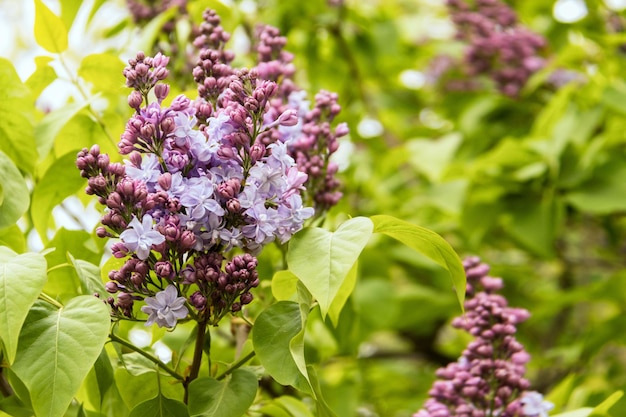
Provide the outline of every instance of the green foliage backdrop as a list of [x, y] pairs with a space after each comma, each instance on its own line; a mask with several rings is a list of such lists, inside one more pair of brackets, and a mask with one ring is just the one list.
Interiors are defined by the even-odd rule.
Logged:
[[[552, 0], [507, 0], [525, 26], [546, 38], [545, 63], [513, 98], [503, 94], [485, 77], [472, 90], [449, 88], [454, 71], [437, 75], [433, 63], [443, 55], [461, 61], [465, 45], [457, 39], [444, 2], [425, 0], [359, 1], [189, 0], [186, 15], [171, 7], [145, 22], [133, 22], [124, 1], [96, 0], [89, 2], [34, 0], [29, 27], [13, 22], [17, 40], [0, 61], [0, 335], [1, 345], [0, 416], [292, 416], [411, 416], [425, 402], [437, 368], [458, 358], [469, 339], [449, 325], [460, 313], [466, 283], [458, 256], [477, 255], [492, 266], [492, 274], [503, 278], [509, 304], [530, 310], [531, 318], [519, 327], [517, 336], [532, 356], [527, 373], [535, 389], [544, 393], [562, 416], [626, 416], [626, 402], [618, 392], [626, 388], [626, 138], [626, 12], [609, 8], [603, 0], [585, 0], [587, 16], [568, 24], [554, 19]], [[95, 234], [93, 199], [83, 193], [86, 183], [74, 166], [77, 151], [96, 144], [118, 162], [117, 143], [130, 114], [122, 72], [126, 60], [140, 50], [171, 54], [172, 91], [195, 94], [187, 62], [191, 24], [200, 22], [205, 7], [216, 9], [238, 48], [237, 65], [252, 65], [249, 44], [259, 23], [275, 25], [288, 38], [287, 50], [295, 55], [296, 81], [310, 93], [321, 89], [337, 92], [343, 109], [339, 119], [352, 129], [339, 151], [344, 198], [319, 221], [295, 236], [287, 248], [269, 245], [259, 257], [260, 284], [245, 316], [234, 316], [210, 332], [199, 378], [183, 389], [182, 376], [191, 365], [195, 327], [188, 321], [170, 332], [127, 320], [110, 327], [105, 306], [90, 295], [104, 292], [108, 272], [121, 266]], [[7, 18], [28, 9], [19, 2], [3, 2]], [[133, 352], [137, 334], [146, 338], [142, 353]], [[554, 74], [566, 74], [571, 83], [553, 83]], [[27, 55], [25, 44], [38, 52]], [[171, 356], [160, 356], [159, 345]], [[174, 31], [161, 30], [170, 22]]]

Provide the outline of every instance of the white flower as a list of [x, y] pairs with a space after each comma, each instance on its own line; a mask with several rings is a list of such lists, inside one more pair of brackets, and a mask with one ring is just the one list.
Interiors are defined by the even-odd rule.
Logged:
[[554, 404], [550, 402], [543, 399], [543, 395], [534, 391], [524, 393], [524, 394], [521, 400], [522, 408], [523, 415], [529, 417], [548, 417], [548, 412], [554, 408]]
[[147, 297], [145, 301], [147, 305], [141, 307], [141, 311], [149, 315], [145, 326], [149, 326], [156, 322], [159, 327], [174, 327], [178, 319], [186, 318], [188, 310], [185, 304], [185, 297], [178, 297], [178, 292], [175, 286], [170, 285], [163, 291], [159, 292], [153, 297]]
[[144, 215], [141, 224], [135, 215], [129, 224], [130, 227], [120, 234], [121, 239], [128, 250], [136, 252], [138, 258], [144, 260], [148, 258], [151, 248], [153, 244], [157, 245], [165, 241], [165, 237], [160, 233], [152, 229], [153, 218], [149, 215]]

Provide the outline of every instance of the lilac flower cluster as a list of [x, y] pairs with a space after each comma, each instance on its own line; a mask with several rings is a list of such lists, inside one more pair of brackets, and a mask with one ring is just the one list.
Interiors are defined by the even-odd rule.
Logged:
[[[127, 7], [131, 14], [134, 23], [139, 24], [146, 24], [148, 23], [157, 16], [171, 8], [176, 7], [178, 16], [185, 15], [187, 14], [187, 0], [170, 0], [152, 1], [130, 0], [126, 0]], [[174, 33], [175, 29], [175, 20], [173, 19], [167, 22], [163, 25], [162, 30], [165, 34], [170, 35]]]
[[511, 97], [516, 97], [532, 74], [545, 66], [545, 60], [540, 55], [541, 50], [545, 48], [547, 44], [543, 37], [530, 31], [519, 23], [516, 15], [511, 8], [499, 0], [474, 0], [471, 6], [467, 0], [448, 0], [447, 4], [453, 21], [457, 28], [457, 38], [469, 44], [465, 54], [465, 63], [470, 76], [487, 75], [492, 79], [500, 92]]
[[[245, 136], [255, 121], [263, 121], [257, 137], [258, 144], [267, 148], [284, 143], [288, 155], [295, 160], [299, 171], [308, 175], [302, 195], [305, 203], [314, 207], [318, 215], [336, 204], [341, 197], [340, 183], [336, 178], [338, 167], [329, 157], [339, 148], [338, 139], [349, 132], [346, 124], [339, 124], [335, 129], [330, 125], [342, 109], [337, 102], [337, 95], [324, 91], [317, 94], [312, 109], [304, 91], [297, 87], [292, 78], [294, 74], [293, 55], [284, 50], [287, 41], [276, 28], [269, 26], [259, 26], [256, 31], [257, 42], [257, 65], [249, 71], [234, 70], [230, 65], [235, 55], [224, 47], [230, 38], [220, 25], [219, 17], [211, 10], [204, 12], [204, 22], [201, 26], [194, 45], [200, 49], [200, 57], [193, 71], [194, 78], [198, 85], [199, 96], [212, 105], [213, 117], [220, 120], [243, 120], [239, 127], [239, 134]], [[264, 90], [270, 86], [273, 90], [269, 96]], [[198, 118], [202, 124], [204, 120], [199, 114]], [[248, 119], [243, 124], [246, 111]]]
[[[189, 315], [195, 320], [216, 325], [227, 312], [236, 312], [253, 300], [250, 290], [259, 284], [255, 254], [272, 241], [287, 242], [316, 211], [303, 202], [307, 184], [313, 184], [315, 193], [327, 192], [320, 206], [326, 208], [337, 201], [336, 182], [332, 177], [336, 170], [327, 158], [337, 147], [337, 137], [348, 132], [344, 126], [332, 130], [330, 123], [340, 110], [335, 94], [319, 93], [314, 109], [304, 111], [304, 95], [292, 85], [279, 83], [293, 74], [290, 55], [282, 51], [283, 41], [273, 29], [262, 30], [259, 52], [267, 65], [249, 70], [231, 68], [230, 63], [234, 56], [223, 48], [229, 37], [219, 24], [219, 16], [207, 10], [194, 45], [200, 47], [200, 56], [192, 75], [198, 84], [199, 98], [193, 101], [183, 95], [176, 96], [168, 107], [163, 104], [171, 89], [164, 81], [168, 76], [168, 58], [160, 53], [153, 57], [138, 53], [124, 70], [127, 85], [133, 89], [128, 98], [128, 105], [136, 111], [128, 121], [119, 143], [120, 154], [128, 156], [124, 164], [114, 163], [95, 146], [79, 152], [76, 164], [88, 182], [87, 194], [95, 195], [106, 208], [101, 227], [96, 230], [98, 236], [120, 238], [112, 247], [113, 256], [126, 259], [121, 269], [110, 272], [106, 290], [118, 296], [107, 300], [116, 318], [135, 317], [134, 302], [144, 300], [142, 311], [149, 315], [147, 324], [171, 327]], [[233, 248], [244, 253], [226, 258]], [[308, 181], [310, 172], [315, 181]]]
[[525, 365], [531, 358], [514, 336], [517, 330], [517, 325], [529, 318], [529, 313], [523, 309], [509, 307], [506, 299], [495, 292], [501, 289], [503, 284], [501, 279], [489, 276], [489, 266], [483, 263], [476, 257], [471, 257], [463, 261], [467, 278], [467, 298], [465, 304], [466, 314], [452, 321], [453, 326], [465, 330], [476, 338], [467, 347], [458, 361], [438, 370], [436, 374], [439, 379], [433, 385], [423, 409], [414, 414], [414, 417], [486, 417], [490, 416], [509, 417], [544, 417], [553, 405], [544, 401], [540, 393], [526, 391], [531, 384], [524, 378]]

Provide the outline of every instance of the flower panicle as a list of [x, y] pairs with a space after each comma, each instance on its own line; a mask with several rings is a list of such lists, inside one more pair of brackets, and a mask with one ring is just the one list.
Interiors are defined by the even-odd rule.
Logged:
[[448, 88], [452, 90], [469, 89], [476, 89], [476, 83], [471, 80], [478, 76], [486, 76], [490, 78], [501, 93], [512, 98], [518, 97], [529, 78], [546, 65], [546, 60], [542, 55], [547, 46], [546, 38], [531, 31], [520, 23], [516, 14], [511, 8], [500, 0], [478, 0], [471, 2], [467, 0], [448, 0], [447, 4], [451, 19], [457, 29], [456, 38], [467, 44], [464, 59], [464, 69], [469, 80], [452, 80]]
[[[284, 245], [320, 208], [327, 209], [339, 199], [336, 166], [327, 158], [338, 148], [337, 138], [349, 132], [344, 124], [333, 129], [330, 124], [340, 111], [336, 94], [322, 92], [317, 95], [314, 107], [309, 108], [303, 93], [283, 84], [293, 75], [292, 56], [282, 50], [286, 41], [274, 27], [260, 29], [259, 64], [274, 62], [284, 67], [274, 76], [257, 66], [251, 69], [236, 69], [231, 66], [234, 55], [224, 47], [231, 36], [221, 28], [219, 15], [207, 9], [194, 41], [200, 57], [191, 74], [198, 85], [199, 98], [193, 101], [183, 95], [176, 96], [168, 107], [163, 104], [171, 90], [166, 82], [169, 58], [159, 52], [153, 57], [138, 53], [124, 70], [128, 88], [133, 88], [127, 103], [136, 112], [129, 118], [118, 145], [120, 154], [126, 156], [124, 163], [113, 163], [95, 147], [79, 152], [76, 164], [88, 182], [87, 193], [97, 195], [99, 202], [106, 207], [101, 226], [96, 231], [97, 236], [120, 238], [111, 246], [112, 256], [125, 260], [121, 268], [110, 272], [106, 289], [112, 296], [106, 300], [116, 318], [135, 318], [134, 304], [141, 301], [149, 323], [171, 328], [195, 308], [194, 319], [216, 325], [229, 312], [236, 313], [253, 300], [251, 290], [259, 284], [256, 255], [266, 245], [276, 241]], [[233, 256], [234, 249], [244, 254]], [[325, 191], [329, 196], [316, 198]]]
[[539, 393], [528, 391], [530, 384], [524, 376], [530, 356], [516, 339], [517, 326], [530, 316], [527, 310], [509, 307], [506, 299], [497, 293], [503, 286], [502, 279], [489, 276], [489, 266], [476, 257], [468, 257], [463, 263], [467, 279], [465, 315], [453, 320], [452, 325], [470, 333], [474, 338], [463, 352], [458, 361], [451, 363], [436, 372], [437, 378], [429, 392], [429, 398], [421, 409], [413, 417], [484, 417], [497, 415], [503, 417], [547, 417], [551, 404], [544, 401]]

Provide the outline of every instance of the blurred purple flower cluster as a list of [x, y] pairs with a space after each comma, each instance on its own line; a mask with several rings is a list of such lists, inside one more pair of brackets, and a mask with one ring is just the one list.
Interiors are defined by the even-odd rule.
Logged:
[[529, 30], [520, 24], [515, 13], [510, 7], [499, 0], [448, 0], [447, 5], [454, 23], [457, 29], [457, 38], [468, 44], [465, 53], [465, 65], [470, 76], [486, 75], [492, 79], [500, 92], [510, 97], [517, 97], [531, 75], [545, 66], [545, 61], [540, 54], [547, 45], [546, 40], [541, 36]]
[[[138, 24], [146, 24], [148, 23], [157, 16], [171, 8], [177, 7], [177, 15], [187, 15], [187, 0], [166, 0], [158, 1], [126, 0], [127, 7], [131, 14], [133, 21]], [[163, 25], [162, 30], [167, 34], [173, 33], [175, 29], [175, 20], [170, 20]]]
[[453, 320], [453, 326], [465, 330], [475, 338], [463, 352], [458, 361], [439, 369], [436, 374], [438, 378], [433, 385], [423, 409], [414, 414], [414, 417], [486, 417], [490, 416], [509, 417], [544, 417], [552, 407], [551, 403], [544, 401], [540, 393], [527, 391], [530, 385], [529, 381], [524, 378], [526, 364], [531, 358], [515, 337], [517, 325], [530, 317], [527, 310], [509, 307], [506, 299], [495, 292], [503, 287], [502, 279], [488, 276], [490, 268], [476, 257], [470, 257], [463, 262], [467, 278], [465, 314]]
[[[183, 95], [176, 96], [168, 107], [163, 104], [171, 89], [163, 80], [167, 79], [169, 58], [159, 53], [154, 58], [138, 53], [124, 70], [127, 86], [133, 89], [127, 101], [136, 112], [128, 121], [119, 143], [120, 154], [129, 156], [124, 164], [114, 163], [95, 146], [78, 153], [77, 166], [88, 181], [87, 194], [98, 196], [99, 202], [107, 207], [97, 234], [101, 237], [119, 237], [120, 241], [112, 245], [113, 256], [127, 259], [121, 269], [112, 271], [105, 289], [118, 297], [107, 299], [116, 317], [134, 317], [133, 301], [144, 300], [148, 304], [141, 309], [150, 315], [147, 322], [169, 327], [187, 316], [187, 306], [194, 308], [193, 319], [214, 324], [230, 311], [235, 312], [253, 300], [249, 290], [259, 284], [256, 255], [265, 245], [275, 241], [285, 244], [315, 213], [312, 203], [321, 211], [333, 205], [340, 196], [336, 191], [335, 168], [327, 158], [337, 147], [337, 137], [347, 133], [345, 125], [333, 130], [329, 124], [339, 111], [336, 95], [323, 92], [318, 95], [313, 109], [309, 110], [303, 93], [298, 91], [289, 78], [294, 71], [290, 54], [282, 51], [284, 40], [274, 28], [266, 27], [259, 32], [259, 67], [250, 70], [231, 68], [232, 54], [223, 47], [230, 37], [221, 27], [219, 17], [209, 9], [194, 43], [201, 51], [192, 75], [198, 84], [199, 98], [193, 101]], [[243, 253], [226, 259], [233, 248]], [[306, 191], [315, 196], [303, 202]], [[149, 102], [153, 93], [157, 101]]]

